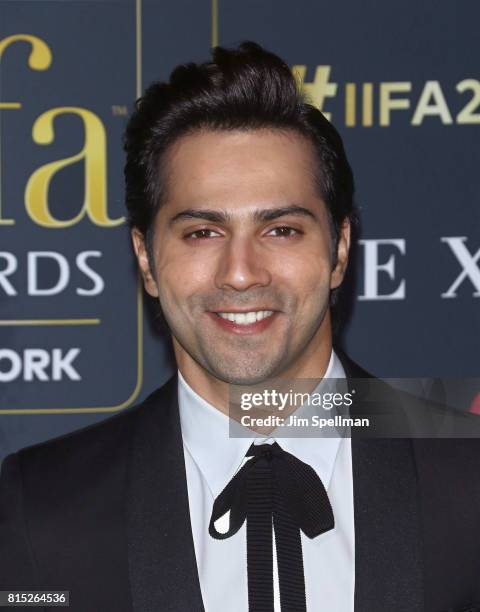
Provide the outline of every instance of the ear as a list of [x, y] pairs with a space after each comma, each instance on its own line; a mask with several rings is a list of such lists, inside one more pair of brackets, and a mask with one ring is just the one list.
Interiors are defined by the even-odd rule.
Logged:
[[333, 289], [339, 286], [342, 282], [347, 268], [351, 234], [351, 226], [348, 218], [344, 220], [340, 229], [340, 233], [337, 250], [337, 260], [335, 268], [332, 273], [331, 277], [330, 288]]
[[150, 268], [144, 236], [137, 227], [131, 230], [131, 235], [133, 246], [137, 260], [142, 275], [145, 291], [153, 297], [158, 297], [158, 289]]

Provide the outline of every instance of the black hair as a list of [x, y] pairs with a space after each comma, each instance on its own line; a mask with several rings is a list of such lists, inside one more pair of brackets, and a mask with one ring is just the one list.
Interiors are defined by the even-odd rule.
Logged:
[[335, 261], [341, 225], [345, 219], [355, 220], [353, 209], [354, 178], [339, 133], [319, 110], [305, 100], [289, 67], [281, 58], [251, 41], [246, 41], [233, 50], [216, 46], [212, 52], [212, 60], [201, 64], [191, 63], [180, 65], [174, 69], [168, 82], [154, 82], [136, 103], [125, 132], [124, 145], [127, 156], [125, 168], [126, 202], [129, 226], [138, 228], [144, 236], [150, 263], [153, 269], [152, 242], [153, 221], [165, 195], [165, 182], [162, 176], [162, 162], [167, 148], [181, 136], [201, 129], [220, 130], [252, 130], [266, 128], [294, 131], [303, 135], [314, 145], [317, 161], [315, 174], [320, 194], [326, 203], [331, 227], [333, 257]]

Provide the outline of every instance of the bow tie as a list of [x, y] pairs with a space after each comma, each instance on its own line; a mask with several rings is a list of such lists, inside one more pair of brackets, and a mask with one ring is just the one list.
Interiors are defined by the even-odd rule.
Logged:
[[[273, 612], [273, 562], [272, 517], [276, 544], [281, 607], [282, 612], [306, 612], [305, 584], [300, 530], [311, 539], [335, 527], [333, 513], [325, 487], [312, 467], [284, 450], [276, 442], [272, 444], [251, 445], [246, 456], [251, 457], [234, 476], [215, 500], [209, 526], [209, 534], [216, 539], [224, 539], [236, 534], [246, 519], [247, 525], [247, 559], [249, 612]], [[230, 529], [225, 533], [218, 532], [213, 523], [230, 510]]]

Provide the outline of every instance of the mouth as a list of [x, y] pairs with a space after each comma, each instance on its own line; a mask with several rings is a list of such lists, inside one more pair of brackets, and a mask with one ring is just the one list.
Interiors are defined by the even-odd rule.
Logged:
[[247, 311], [228, 311], [210, 312], [208, 313], [219, 327], [227, 331], [238, 334], [250, 334], [259, 333], [270, 327], [279, 314], [278, 311], [263, 309], [254, 309]]

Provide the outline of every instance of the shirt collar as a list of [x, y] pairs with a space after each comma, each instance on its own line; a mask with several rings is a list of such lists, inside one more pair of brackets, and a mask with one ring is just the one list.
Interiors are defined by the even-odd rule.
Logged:
[[[242, 437], [229, 437], [230, 425], [239, 426], [237, 422], [214, 407], [197, 394], [178, 371], [178, 400], [183, 441], [192, 458], [202, 473], [214, 497], [217, 497], [239, 468], [251, 443], [270, 443], [275, 441], [274, 431], [271, 438], [265, 438], [246, 428], [242, 428]], [[330, 482], [342, 437], [278, 437], [278, 443], [282, 448], [313, 467], [327, 489]], [[333, 348], [324, 378], [345, 378], [345, 372]], [[316, 390], [320, 388], [322, 380]]]

